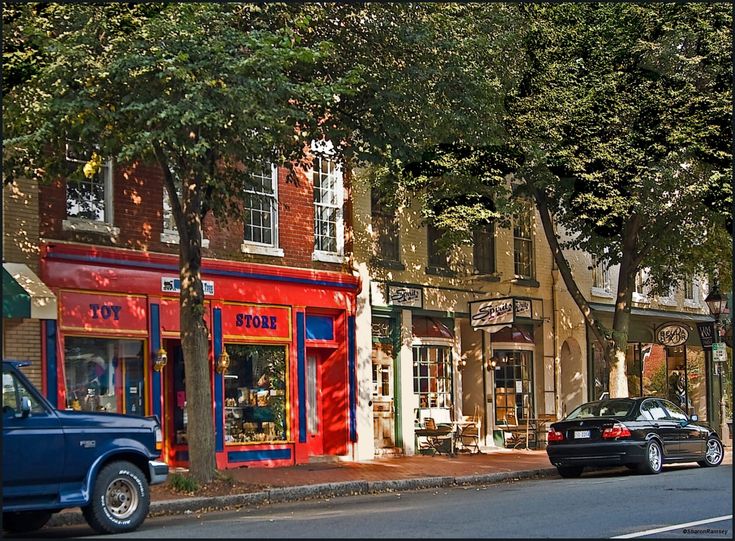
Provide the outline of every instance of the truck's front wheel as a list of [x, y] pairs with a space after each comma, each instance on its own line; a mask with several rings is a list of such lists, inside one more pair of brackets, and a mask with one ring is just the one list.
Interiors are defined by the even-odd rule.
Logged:
[[150, 495], [146, 478], [138, 467], [128, 462], [121, 461], [108, 464], [99, 473], [94, 483], [90, 504], [82, 509], [84, 517], [90, 526], [99, 533], [120, 533], [133, 531], [139, 527], [147, 516], [150, 503]]

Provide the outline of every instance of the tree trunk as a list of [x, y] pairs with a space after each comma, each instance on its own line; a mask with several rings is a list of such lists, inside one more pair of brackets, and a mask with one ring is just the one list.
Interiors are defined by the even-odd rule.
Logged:
[[200, 189], [184, 189], [183, 224], [179, 224], [180, 238], [180, 315], [181, 337], [185, 368], [186, 409], [188, 418], [187, 433], [189, 464], [190, 475], [202, 485], [212, 481], [216, 471], [211, 368], [209, 356], [208, 334], [204, 321], [204, 304], [203, 287], [201, 279], [201, 244], [202, 232], [200, 214], [201, 206]]
[[612, 344], [605, 352], [605, 357], [610, 367], [609, 376], [609, 392], [611, 398], [620, 398], [629, 396], [626, 366], [626, 358], [629, 330], [632, 295], [635, 284], [634, 278], [637, 268], [635, 260], [636, 256], [636, 243], [639, 219], [635, 215], [626, 223], [623, 233], [623, 251], [619, 271], [614, 317], [613, 316]]

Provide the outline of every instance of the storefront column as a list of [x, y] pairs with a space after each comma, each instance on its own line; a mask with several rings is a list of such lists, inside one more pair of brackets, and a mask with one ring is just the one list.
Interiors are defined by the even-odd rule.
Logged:
[[[224, 402], [223, 375], [215, 370], [213, 375], [214, 381], [214, 404], [215, 426], [215, 451], [219, 453], [224, 451]], [[222, 308], [213, 308], [214, 365], [217, 366], [217, 362], [223, 350], [222, 335]]]
[[[357, 397], [356, 423], [358, 438], [353, 447], [353, 456], [356, 461], [370, 460], [374, 458], [375, 448], [372, 397], [372, 311], [370, 303], [370, 287], [363, 287], [358, 296], [356, 320], [356, 329]], [[365, 284], [369, 284], [369, 276], [366, 264], [359, 264], [360, 276]]]
[[42, 320], [43, 332], [43, 344], [45, 352], [46, 361], [45, 365], [46, 375], [46, 386], [45, 393], [46, 397], [53, 406], [58, 408], [59, 385], [58, 384], [58, 358], [57, 353], [58, 341], [57, 324], [56, 320]]
[[[151, 303], [149, 307], [150, 313], [150, 357], [151, 361], [150, 365], [153, 366], [158, 352], [161, 346], [160, 319], [160, 305]], [[163, 403], [162, 380], [161, 371], [153, 369], [151, 383], [151, 398], [152, 414], [157, 416], [159, 421], [163, 423]]]
[[400, 386], [399, 398], [396, 410], [398, 417], [396, 421], [400, 428], [400, 435], [404, 452], [408, 456], [415, 454], [414, 414], [419, 405], [417, 399], [413, 392], [413, 383], [412, 314], [410, 310], [402, 309], [401, 316], [400, 334], [401, 339], [399, 360]]

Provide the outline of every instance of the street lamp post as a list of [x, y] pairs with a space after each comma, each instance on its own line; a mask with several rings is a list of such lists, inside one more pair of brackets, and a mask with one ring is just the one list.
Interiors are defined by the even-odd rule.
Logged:
[[717, 282], [715, 282], [711, 290], [705, 299], [709, 309], [715, 320], [714, 329], [712, 357], [713, 361], [713, 367], [716, 371], [718, 377], [720, 389], [720, 436], [724, 441], [726, 437], [726, 399], [722, 376], [723, 368], [720, 362], [714, 363], [714, 352], [715, 348], [714, 344], [719, 344], [720, 330], [720, 317], [727, 307], [727, 299], [720, 292]]

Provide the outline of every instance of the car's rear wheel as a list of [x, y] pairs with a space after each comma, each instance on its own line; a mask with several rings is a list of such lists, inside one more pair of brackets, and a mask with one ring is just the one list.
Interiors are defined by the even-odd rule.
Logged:
[[99, 533], [120, 533], [133, 531], [139, 527], [147, 515], [150, 503], [150, 496], [147, 480], [139, 468], [131, 463], [122, 461], [109, 464], [100, 471], [94, 484], [90, 504], [82, 509], [85, 519], [92, 528]]
[[661, 445], [657, 441], [652, 439], [647, 442], [644, 456], [644, 460], [639, 467], [639, 472], [645, 474], [657, 474], [661, 471], [663, 463], [663, 458]]
[[557, 470], [561, 477], [566, 478], [575, 478], [580, 477], [583, 471], [583, 466], [557, 466]]
[[41, 528], [47, 523], [53, 513], [49, 511], [25, 511], [23, 512], [9, 512], [3, 513], [3, 529], [9, 532], [17, 533], [30, 532], [35, 531]]
[[707, 444], [706, 452], [704, 460], [698, 462], [699, 465], [705, 467], [715, 467], [720, 465], [724, 457], [723, 447], [721, 442], [716, 438], [712, 437], [708, 439]]

